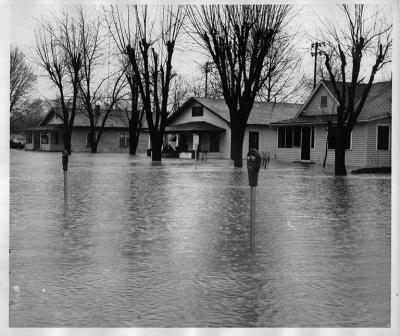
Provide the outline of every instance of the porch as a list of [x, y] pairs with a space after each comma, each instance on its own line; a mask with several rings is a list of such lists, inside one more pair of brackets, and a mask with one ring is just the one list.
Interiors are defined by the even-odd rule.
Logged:
[[54, 126], [56, 127], [39, 127], [27, 129], [25, 131], [25, 149], [35, 151], [61, 151], [64, 149], [63, 138], [63, 131], [61, 127]]
[[196, 151], [199, 158], [222, 158], [223, 154], [220, 146], [222, 139], [225, 135], [226, 130], [222, 128], [203, 121], [191, 122], [175, 125], [167, 126], [165, 131], [164, 148], [164, 153], [168, 156], [172, 156], [187, 159], [193, 159], [195, 156]]

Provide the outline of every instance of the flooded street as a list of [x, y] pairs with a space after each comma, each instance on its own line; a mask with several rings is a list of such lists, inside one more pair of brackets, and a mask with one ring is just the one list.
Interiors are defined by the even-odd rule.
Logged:
[[350, 175], [346, 177], [334, 177], [331, 169], [324, 170], [319, 166], [285, 165], [272, 161], [267, 169], [261, 169], [257, 190], [256, 229], [256, 255], [249, 254], [249, 189], [246, 168], [234, 169], [230, 161], [210, 161], [195, 167], [193, 162], [168, 159], [155, 166], [146, 156], [130, 157], [125, 154], [71, 154], [68, 176], [68, 202], [64, 204], [61, 153], [28, 152], [11, 150], [10, 162], [10, 327], [386, 327], [390, 326], [391, 175]]

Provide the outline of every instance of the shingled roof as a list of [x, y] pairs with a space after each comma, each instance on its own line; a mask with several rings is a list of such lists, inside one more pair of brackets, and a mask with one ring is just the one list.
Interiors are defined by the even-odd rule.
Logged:
[[[105, 127], [110, 128], [128, 128], [129, 122], [125, 111], [121, 110], [112, 110], [105, 124]], [[89, 127], [90, 125], [87, 111], [82, 109], [78, 109], [75, 116], [74, 123], [74, 127]], [[47, 123], [54, 113], [60, 117], [62, 117], [62, 107], [56, 107], [51, 109], [41, 121], [38, 126], [47, 126]], [[100, 127], [104, 116], [107, 110], [100, 109], [99, 114], [97, 118], [95, 118], [96, 122], [95, 126]]]
[[[301, 106], [301, 104], [285, 103], [255, 102], [254, 103], [252, 110], [248, 119], [248, 125], [268, 125], [273, 122], [280, 120], [294, 117], [297, 113]], [[169, 123], [177, 116], [185, 110], [185, 108], [195, 102], [199, 103], [217, 115], [228, 123], [230, 120], [228, 107], [223, 99], [216, 99], [192, 97], [181, 106], [169, 119]]]
[[[371, 89], [358, 119], [359, 122], [367, 122], [367, 121], [391, 116], [392, 112], [392, 84], [391, 80], [386, 82], [379, 82], [372, 84]], [[318, 124], [325, 123], [329, 120], [334, 122], [336, 119], [335, 113], [333, 116], [329, 115], [321, 115], [303, 116], [301, 112], [307, 104], [304, 104], [297, 118], [290, 118], [274, 122], [275, 125], [294, 124]], [[355, 101], [357, 106], [361, 98], [361, 96], [366, 84], [358, 84], [356, 90]], [[336, 96], [331, 82], [325, 81], [321, 81], [319, 85], [324, 85], [331, 93], [335, 98]], [[312, 95], [318, 90], [316, 88]], [[347, 83], [345, 84], [348, 86], [351, 84]], [[342, 83], [338, 83], [339, 87]]]

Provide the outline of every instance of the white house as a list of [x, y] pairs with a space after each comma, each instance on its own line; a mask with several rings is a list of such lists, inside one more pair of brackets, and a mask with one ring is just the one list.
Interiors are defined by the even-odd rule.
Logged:
[[[336, 110], [338, 103], [331, 82], [327, 81], [321, 81], [312, 92], [310, 96], [300, 109], [295, 117], [273, 122], [272, 126], [278, 130], [275, 142], [277, 146], [277, 159], [290, 162], [296, 161], [313, 162], [322, 164], [326, 153], [327, 157], [327, 164], [334, 164], [334, 145], [328, 139], [327, 126], [329, 122], [336, 123]], [[371, 90], [351, 135], [346, 152], [346, 165], [357, 167], [386, 167], [391, 166], [391, 109], [392, 87], [391, 82], [379, 82], [372, 85]], [[365, 84], [359, 84], [356, 91], [356, 105], [361, 97], [362, 90]]]
[[[166, 129], [166, 133], [169, 134], [169, 143], [180, 153], [180, 157], [192, 157], [193, 146], [193, 142], [198, 140], [199, 144], [198, 149], [201, 152], [206, 152], [208, 158], [213, 158], [230, 159], [230, 153], [231, 132], [230, 125], [229, 110], [224, 100], [218, 99], [214, 99], [198, 98], [192, 97], [181, 106], [169, 119]], [[276, 154], [276, 129], [271, 128], [271, 122], [294, 117], [301, 106], [300, 104], [255, 102], [248, 120], [243, 146], [243, 157], [246, 157], [249, 148], [256, 148], [260, 150], [269, 152], [272, 156]]]

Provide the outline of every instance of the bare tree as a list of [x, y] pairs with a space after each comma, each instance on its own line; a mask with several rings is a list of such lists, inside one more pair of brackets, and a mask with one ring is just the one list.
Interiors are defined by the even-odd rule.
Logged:
[[[107, 75], [100, 69], [107, 60], [104, 56], [104, 37], [101, 32], [101, 17], [96, 13], [89, 14], [84, 12], [83, 7], [77, 7], [75, 22], [80, 37], [81, 45], [82, 65], [80, 73], [79, 92], [82, 99], [85, 110], [80, 112], [88, 117], [90, 130], [89, 134], [90, 138], [89, 142], [91, 146], [92, 153], [96, 153], [106, 122], [115, 106], [122, 98], [122, 90], [126, 83], [124, 77], [124, 73], [120, 71], [115, 74]], [[96, 112], [96, 105], [103, 101], [104, 113]], [[108, 90], [104, 87], [111, 82], [113, 83], [111, 90], [107, 85]]]
[[152, 161], [161, 161], [161, 152], [168, 111], [168, 103], [171, 81], [174, 74], [172, 70], [172, 59], [175, 48], [175, 44], [182, 26], [185, 12], [182, 6], [156, 6], [149, 9], [148, 5], [138, 6], [127, 6], [125, 17], [118, 6], [112, 6], [106, 17], [110, 31], [119, 49], [123, 54], [127, 55], [133, 70], [138, 86], [141, 99], [146, 116], [151, 141]]
[[53, 16], [53, 22], [43, 20], [37, 26], [35, 30], [35, 59], [37, 64], [44, 69], [48, 77], [59, 91], [62, 111], [64, 148], [71, 154], [71, 136], [77, 107], [80, 79], [80, 74], [82, 67], [81, 35], [77, 26], [65, 10], [59, 17]]
[[293, 100], [298, 94], [301, 89], [302, 84], [297, 75], [301, 64], [301, 59], [295, 47], [295, 42], [298, 34], [289, 34], [286, 30], [281, 30], [274, 40], [272, 45], [266, 58], [262, 76], [267, 78], [262, 87], [257, 97], [262, 101], [272, 102], [273, 101], [284, 101]]
[[31, 66], [26, 63], [24, 54], [20, 51], [18, 47], [11, 47], [10, 52], [10, 123], [11, 125], [19, 120], [23, 119], [27, 110], [23, 108], [23, 104], [26, 98], [34, 86], [36, 80], [36, 76]]
[[135, 155], [138, 147], [139, 139], [143, 124], [144, 111], [143, 108], [139, 108], [139, 89], [137, 80], [131, 65], [126, 57], [126, 62], [124, 62], [123, 66], [126, 78], [128, 82], [130, 91], [130, 109], [126, 113], [129, 123], [129, 155]]
[[276, 37], [285, 25], [285, 20], [290, 10], [290, 6], [281, 5], [205, 5], [203, 6], [191, 6], [188, 11], [190, 20], [202, 46], [208, 51], [218, 72], [225, 101], [229, 109], [231, 126], [231, 155], [235, 167], [242, 167], [242, 153], [243, 141], [248, 118], [253, 106], [256, 96], [268, 78], [264, 73], [265, 60], [273, 45]]
[[[339, 26], [334, 24], [329, 25], [325, 22], [325, 30], [322, 34], [324, 40], [328, 45], [330, 49], [325, 55], [325, 63], [338, 103], [336, 114], [337, 122], [328, 124], [328, 131], [335, 144], [335, 175], [346, 175], [345, 154], [346, 144], [362, 110], [371, 88], [376, 74], [385, 63], [389, 62], [392, 43], [391, 33], [393, 24], [388, 24], [384, 21], [384, 17], [378, 8], [372, 13], [367, 10], [367, 6], [361, 5], [342, 5], [341, 10], [345, 24]], [[362, 60], [366, 69], [368, 56], [372, 56], [373, 60], [370, 66], [370, 71], [366, 81], [363, 75], [365, 71], [362, 66]], [[335, 77], [334, 67], [335, 63], [340, 69], [339, 75]]]

